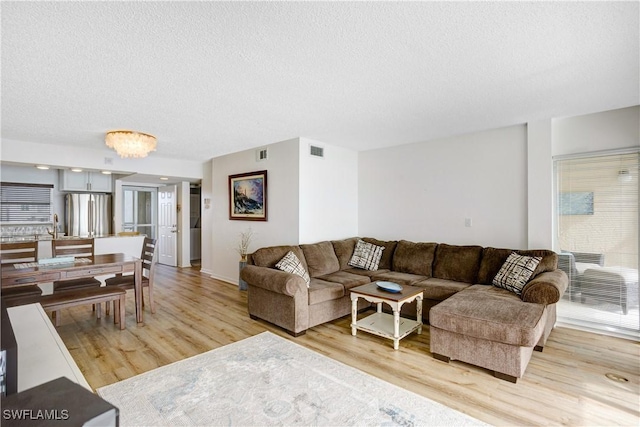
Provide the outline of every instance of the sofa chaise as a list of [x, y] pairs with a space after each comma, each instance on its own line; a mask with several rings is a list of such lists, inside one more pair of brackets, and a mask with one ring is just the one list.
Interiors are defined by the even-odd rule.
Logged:
[[[442, 361], [458, 360], [492, 370], [497, 377], [514, 382], [522, 376], [534, 349], [541, 351], [555, 323], [556, 303], [567, 288], [567, 275], [557, 267], [558, 255], [551, 250], [515, 250], [476, 246], [461, 246], [427, 242], [391, 241], [355, 237], [347, 239], [299, 245], [265, 247], [249, 255], [248, 264], [241, 272], [241, 278], [248, 283], [248, 310], [251, 318], [264, 320], [281, 327], [294, 336], [302, 335], [309, 328], [351, 314], [350, 288], [376, 281], [387, 281], [424, 288], [423, 303], [423, 321], [430, 324], [430, 348], [434, 357]], [[519, 294], [492, 284], [512, 253], [526, 257], [536, 257], [538, 264]], [[362, 242], [382, 252], [376, 266], [354, 267], [354, 260]], [[297, 263], [298, 274], [280, 270], [284, 258], [294, 258]], [[403, 306], [402, 315], [415, 315], [415, 303]], [[359, 299], [358, 309], [368, 309], [369, 303]]]

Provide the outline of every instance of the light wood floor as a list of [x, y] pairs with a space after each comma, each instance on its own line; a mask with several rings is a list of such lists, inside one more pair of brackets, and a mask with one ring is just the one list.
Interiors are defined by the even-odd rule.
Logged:
[[[494, 378], [488, 371], [458, 362], [444, 363], [433, 359], [429, 351], [429, 331], [427, 326], [420, 336], [414, 334], [402, 340], [398, 351], [393, 350], [391, 341], [364, 333], [351, 337], [348, 317], [313, 328], [303, 336], [294, 338], [266, 322], [251, 320], [247, 314], [246, 293], [238, 290], [236, 286], [209, 278], [194, 268], [182, 269], [158, 266], [156, 277], [157, 312], [153, 315], [145, 307], [145, 324], [136, 325], [133, 310], [133, 294], [130, 290], [127, 300], [127, 330], [121, 331], [114, 326], [112, 316], [97, 320], [89, 307], [79, 307], [62, 311], [62, 324], [57, 330], [91, 386], [95, 389], [179, 360], [228, 344], [265, 331], [270, 331], [334, 359], [495, 425], [638, 425], [640, 421], [640, 345], [636, 342], [558, 327], [552, 332], [544, 352], [535, 352], [523, 378], [513, 384]], [[628, 382], [616, 382], [604, 377], [609, 372], [628, 378]]]

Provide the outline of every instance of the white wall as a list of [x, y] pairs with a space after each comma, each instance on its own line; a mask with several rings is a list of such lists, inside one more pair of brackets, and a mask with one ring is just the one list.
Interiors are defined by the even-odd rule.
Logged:
[[550, 119], [527, 123], [527, 243], [529, 249], [548, 248], [553, 247], [553, 179], [552, 142], [552, 123]]
[[[203, 178], [201, 188], [201, 201], [202, 205], [201, 216], [201, 272], [209, 275], [213, 274], [213, 243], [214, 239], [213, 234], [213, 187], [213, 159], [204, 164], [203, 171]], [[206, 200], [210, 203], [205, 203]]]
[[[299, 232], [299, 139], [294, 139], [268, 145], [268, 160], [256, 161], [255, 150], [248, 150], [219, 157], [213, 159], [212, 174], [212, 213], [211, 217], [212, 225], [210, 237], [203, 227], [203, 241], [211, 238], [211, 252], [207, 253], [203, 244], [203, 271], [205, 268], [205, 258], [211, 256], [211, 268], [213, 277], [237, 284], [239, 255], [236, 251], [240, 233], [251, 227], [255, 236], [248, 250], [253, 251], [261, 247], [275, 245], [298, 244]], [[267, 169], [267, 199], [268, 221], [242, 221], [229, 219], [229, 175], [258, 171]], [[203, 194], [206, 189], [206, 179], [203, 183]]]
[[[240, 233], [250, 228], [255, 232], [250, 251], [267, 246], [306, 243], [357, 236], [358, 206], [358, 153], [352, 150], [345, 149], [304, 138], [298, 138], [260, 147], [268, 149], [268, 160], [256, 161], [255, 149], [214, 158], [211, 165], [212, 172], [211, 189], [209, 193], [207, 179], [203, 180], [203, 200], [210, 193], [212, 201], [211, 213], [207, 215], [207, 209], [203, 208], [202, 253], [202, 270], [219, 279], [236, 283], [238, 278], [238, 255], [236, 251]], [[268, 221], [238, 221], [229, 219], [229, 175], [267, 169]], [[310, 143], [324, 147], [325, 159], [319, 159], [308, 155]], [[212, 225], [209, 231], [205, 226], [210, 219]], [[207, 249], [206, 241], [211, 242], [211, 249]]]
[[[527, 248], [527, 138], [526, 125], [514, 126], [437, 140], [363, 152], [359, 156], [359, 235], [387, 239], [396, 239], [515, 248]], [[472, 227], [465, 227], [465, 218], [472, 219]]]
[[191, 267], [190, 240], [190, 182], [182, 181], [177, 186], [177, 193], [178, 203], [180, 207], [177, 214], [178, 242], [177, 246], [178, 250], [178, 257], [177, 261], [179, 267]]
[[573, 117], [554, 119], [552, 131], [553, 151], [554, 156], [633, 147], [638, 147], [640, 143], [640, 106], [632, 107]]
[[[300, 138], [300, 163], [299, 227], [299, 243], [312, 243], [325, 240], [339, 239], [356, 236], [358, 232], [358, 155], [356, 151], [333, 146], [305, 138]], [[309, 153], [311, 144], [324, 148], [324, 158], [313, 157]]]

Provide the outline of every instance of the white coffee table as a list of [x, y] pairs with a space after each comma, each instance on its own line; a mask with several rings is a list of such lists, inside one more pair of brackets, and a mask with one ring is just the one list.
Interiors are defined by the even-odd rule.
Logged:
[[[414, 331], [421, 335], [422, 329], [422, 311], [423, 289], [415, 286], [403, 286], [400, 292], [394, 293], [380, 289], [375, 282], [350, 289], [352, 305], [352, 335], [356, 337], [357, 329], [393, 340], [395, 350], [399, 349], [399, 341]], [[358, 298], [377, 304], [377, 312], [357, 321]], [[416, 320], [409, 319], [400, 317], [400, 311], [403, 304], [415, 301], [417, 302], [417, 309]], [[388, 304], [393, 311], [393, 315], [382, 312], [382, 303]]]

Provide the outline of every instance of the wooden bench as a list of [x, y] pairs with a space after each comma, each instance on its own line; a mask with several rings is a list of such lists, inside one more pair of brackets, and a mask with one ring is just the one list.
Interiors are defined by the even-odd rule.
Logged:
[[101, 303], [113, 301], [115, 305], [114, 324], [120, 324], [120, 330], [125, 329], [125, 303], [126, 291], [117, 287], [94, 287], [92, 288], [83, 288], [63, 291], [59, 291], [50, 295], [46, 295], [41, 298], [40, 303], [45, 310], [54, 312], [54, 322], [55, 326], [59, 326], [59, 316], [55, 316], [55, 312], [61, 309], [82, 305], [86, 305], [95, 304], [97, 317], [101, 319]]

